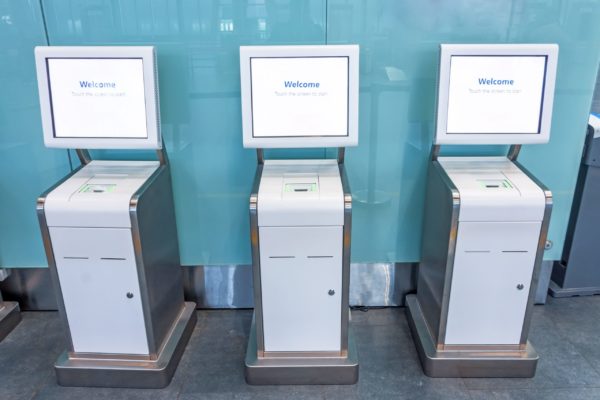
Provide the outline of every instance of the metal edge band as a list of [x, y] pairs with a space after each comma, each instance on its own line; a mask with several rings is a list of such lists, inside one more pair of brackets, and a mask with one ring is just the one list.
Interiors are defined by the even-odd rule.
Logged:
[[66, 175], [37, 197], [36, 205], [36, 211], [38, 218], [43, 244], [47, 258], [48, 266], [55, 291], [55, 296], [60, 316], [66, 331], [68, 347], [67, 352], [74, 352], [74, 347], [64, 302], [54, 254], [48, 226], [45, 214], [45, 205], [47, 197], [51, 192], [82, 169], [84, 166], [83, 164]]
[[256, 339], [257, 357], [264, 357], [264, 334], [262, 308], [262, 297], [261, 282], [260, 259], [259, 235], [258, 222], [258, 193], [263, 170], [263, 164], [260, 156], [257, 166], [249, 200], [250, 233], [251, 241], [252, 266], [253, 286], [254, 311], [256, 321], [255, 325], [256, 329]]
[[553, 203], [553, 197], [551, 191], [522, 165], [517, 160], [512, 162], [527, 175], [534, 183], [540, 187], [544, 194], [545, 198], [545, 205], [543, 218], [541, 226], [540, 233], [530, 288], [528, 300], [525, 312], [523, 326], [520, 341], [521, 346], [526, 346], [530, 328], [536, 291], [540, 274], [541, 266], [543, 260], [544, 252], [551, 215]]
[[436, 348], [442, 349], [445, 343], [446, 330], [453, 273], [458, 232], [458, 221], [460, 210], [460, 194], [458, 189], [454, 184], [444, 169], [438, 161], [434, 159], [432, 166], [440, 176], [444, 184], [450, 192], [452, 196], [452, 212], [450, 232], [448, 244], [448, 251], [444, 281], [444, 288], [442, 298], [442, 303], [440, 313], [440, 320], [438, 334], [436, 335], [437, 339]]
[[350, 186], [343, 161], [343, 153], [342, 153], [338, 164], [340, 175], [344, 196], [344, 216], [343, 237], [342, 260], [342, 287], [341, 310], [341, 352], [342, 356], [347, 356], [348, 352], [349, 308], [350, 274], [351, 240], [352, 216], [352, 196]]
[[131, 197], [129, 205], [129, 212], [131, 224], [131, 234], [134, 250], [136, 266], [139, 281], [141, 301], [144, 317], [144, 321], [148, 348], [151, 359], [157, 359], [160, 348], [163, 344], [157, 346], [153, 330], [150, 306], [150, 302], [147, 291], [142, 289], [147, 286], [142, 250], [141, 237], [137, 215], [137, 207], [141, 198], [149, 187], [158, 179], [161, 174], [170, 172], [168, 164], [161, 164]]

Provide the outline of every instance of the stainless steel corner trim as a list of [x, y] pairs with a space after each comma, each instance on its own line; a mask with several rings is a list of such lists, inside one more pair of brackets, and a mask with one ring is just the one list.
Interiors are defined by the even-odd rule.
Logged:
[[254, 303], [256, 323], [256, 343], [257, 355], [261, 357], [264, 355], [264, 331], [263, 324], [262, 301], [261, 281], [260, 260], [259, 234], [258, 223], [258, 193], [263, 169], [263, 165], [259, 154], [259, 159], [252, 187], [249, 204], [249, 211], [251, 235], [251, 248], [252, 260]]
[[[342, 355], [347, 355], [348, 353], [349, 308], [350, 276], [351, 240], [352, 216], [352, 196], [350, 186], [343, 162], [338, 164], [340, 175], [344, 196], [344, 216], [343, 237], [342, 260], [342, 277], [341, 312], [341, 351]], [[341, 158], [343, 161], [343, 152]]]
[[519, 168], [543, 190], [545, 198], [545, 205], [543, 218], [541, 226], [539, 239], [530, 287], [528, 300], [525, 313], [523, 326], [520, 341], [521, 346], [527, 344], [527, 340], [529, 333], [535, 298], [537, 288], [544, 254], [553, 203], [553, 199], [551, 191], [540, 181], [523, 166], [518, 162], [514, 160], [514, 164]]
[[74, 348], [73, 341], [70, 332], [70, 328], [63, 299], [62, 292], [51, 241], [45, 213], [45, 204], [48, 194], [79, 171], [85, 165], [82, 165], [71, 172], [57, 182], [39, 196], [37, 200], [36, 208], [43, 244], [45, 251], [52, 282], [55, 289], [54, 291], [61, 320], [66, 331], [68, 347], [67, 351], [73, 352]]
[[458, 221], [460, 210], [460, 193], [444, 169], [438, 161], [433, 161], [433, 167], [441, 177], [443, 183], [451, 193], [452, 197], [452, 208], [451, 225], [448, 246], [448, 253], [446, 261], [445, 280], [442, 300], [439, 329], [437, 335], [437, 340], [436, 347], [444, 346], [445, 342], [446, 331], [453, 272], [454, 267], [456, 244], [458, 233]]

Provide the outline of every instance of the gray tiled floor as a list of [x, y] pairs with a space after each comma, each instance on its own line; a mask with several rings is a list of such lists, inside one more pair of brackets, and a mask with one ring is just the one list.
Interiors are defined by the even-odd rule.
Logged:
[[549, 299], [547, 306], [536, 306], [530, 339], [541, 356], [536, 377], [532, 379], [433, 379], [423, 376], [403, 309], [397, 308], [352, 312], [352, 321], [358, 346], [361, 366], [359, 384], [349, 386], [249, 386], [244, 383], [243, 361], [251, 315], [250, 310], [212, 311], [199, 311], [196, 329], [170, 386], [160, 390], [65, 388], [56, 385], [52, 365], [64, 346], [64, 334], [56, 312], [25, 312], [21, 323], [0, 345], [0, 400], [43, 399], [82, 399], [86, 400], [155, 399], [353, 399], [504, 399], [526, 399], [567, 400], [600, 399], [600, 296], [565, 299]]

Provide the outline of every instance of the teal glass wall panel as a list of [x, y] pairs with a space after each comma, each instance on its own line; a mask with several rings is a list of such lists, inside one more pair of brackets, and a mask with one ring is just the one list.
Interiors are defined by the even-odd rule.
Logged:
[[[46, 265], [35, 210], [35, 197], [69, 171], [68, 152], [43, 147], [32, 48], [38, 44], [65, 45], [157, 45], [163, 132], [172, 167], [182, 260], [184, 265], [250, 263], [248, 197], [256, 166], [255, 151], [242, 148], [238, 45], [251, 44], [316, 44], [357, 43], [361, 45], [360, 129], [359, 147], [347, 149], [346, 162], [354, 197], [352, 262], [410, 262], [419, 260], [425, 181], [434, 126], [438, 43], [556, 42], [561, 46], [551, 142], [546, 145], [524, 146], [519, 160], [553, 190], [555, 203], [550, 233], [554, 246], [546, 254], [546, 259], [560, 259], [600, 53], [600, 0], [487, 2], [479, 0], [442, 1], [348, 0], [180, 0], [88, 0], [34, 1], [0, 0], [0, 80], [4, 90], [0, 94], [0, 161], [3, 195], [0, 199], [0, 266], [21, 267]], [[335, 149], [268, 151], [266, 157], [335, 157]], [[444, 154], [505, 154], [507, 146], [446, 148]], [[101, 152], [94, 156], [113, 158], [154, 158], [149, 152]], [[70, 152], [73, 166], [78, 165], [74, 152]]]
[[256, 151], [242, 148], [239, 66], [239, 46], [262, 44], [325, 44], [325, 1], [274, 0], [270, 1], [206, 0], [112, 1], [91, 0], [87, 1], [42, 1], [50, 45], [157, 45], [162, 125], [164, 138], [171, 162], [182, 264], [250, 264], [248, 201], [256, 165]]
[[34, 61], [33, 46], [46, 44], [41, 8], [38, 1], [0, 0], [0, 192], [0, 267], [32, 267], [47, 265], [36, 213], [36, 199], [45, 190], [69, 171], [67, 153], [63, 150], [49, 150], [44, 147], [41, 127]]
[[[434, 129], [437, 66], [440, 43], [490, 43], [525, 42], [558, 43], [560, 47], [556, 93], [550, 144], [523, 147], [520, 161], [554, 192], [554, 207], [549, 235], [554, 245], [545, 255], [545, 259], [560, 259], [585, 132], [585, 128], [600, 54], [600, 2], [595, 0], [573, 2], [553, 1], [463, 1], [328, 0], [327, 38], [329, 44], [356, 43], [361, 45], [360, 146], [347, 152], [347, 164], [351, 185], [355, 195], [352, 258], [354, 262], [418, 261], [420, 257], [420, 243], [426, 173]], [[505, 154], [506, 146], [487, 148], [463, 146], [456, 149], [445, 146], [444, 154], [486, 155]]]

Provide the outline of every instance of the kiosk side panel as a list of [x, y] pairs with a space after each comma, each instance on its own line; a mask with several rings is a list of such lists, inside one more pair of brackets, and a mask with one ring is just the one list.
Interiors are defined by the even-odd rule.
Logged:
[[151, 338], [150, 342], [150, 353], [156, 354], [184, 306], [182, 274], [181, 270], [170, 173], [168, 166], [162, 166], [149, 179], [134, 196], [130, 208], [134, 245], [141, 284], [147, 301], [143, 302], [147, 328]]
[[449, 290], [445, 283], [451, 281], [445, 278], [451, 272], [450, 268], [456, 241], [456, 233], [458, 218], [458, 192], [452, 188], [451, 182], [437, 161], [433, 161], [428, 170], [425, 215], [423, 229], [422, 260], [419, 267], [419, 272], [417, 298], [433, 339], [438, 345], [441, 341], [440, 334], [444, 331], [445, 319], [444, 314], [447, 310]]

